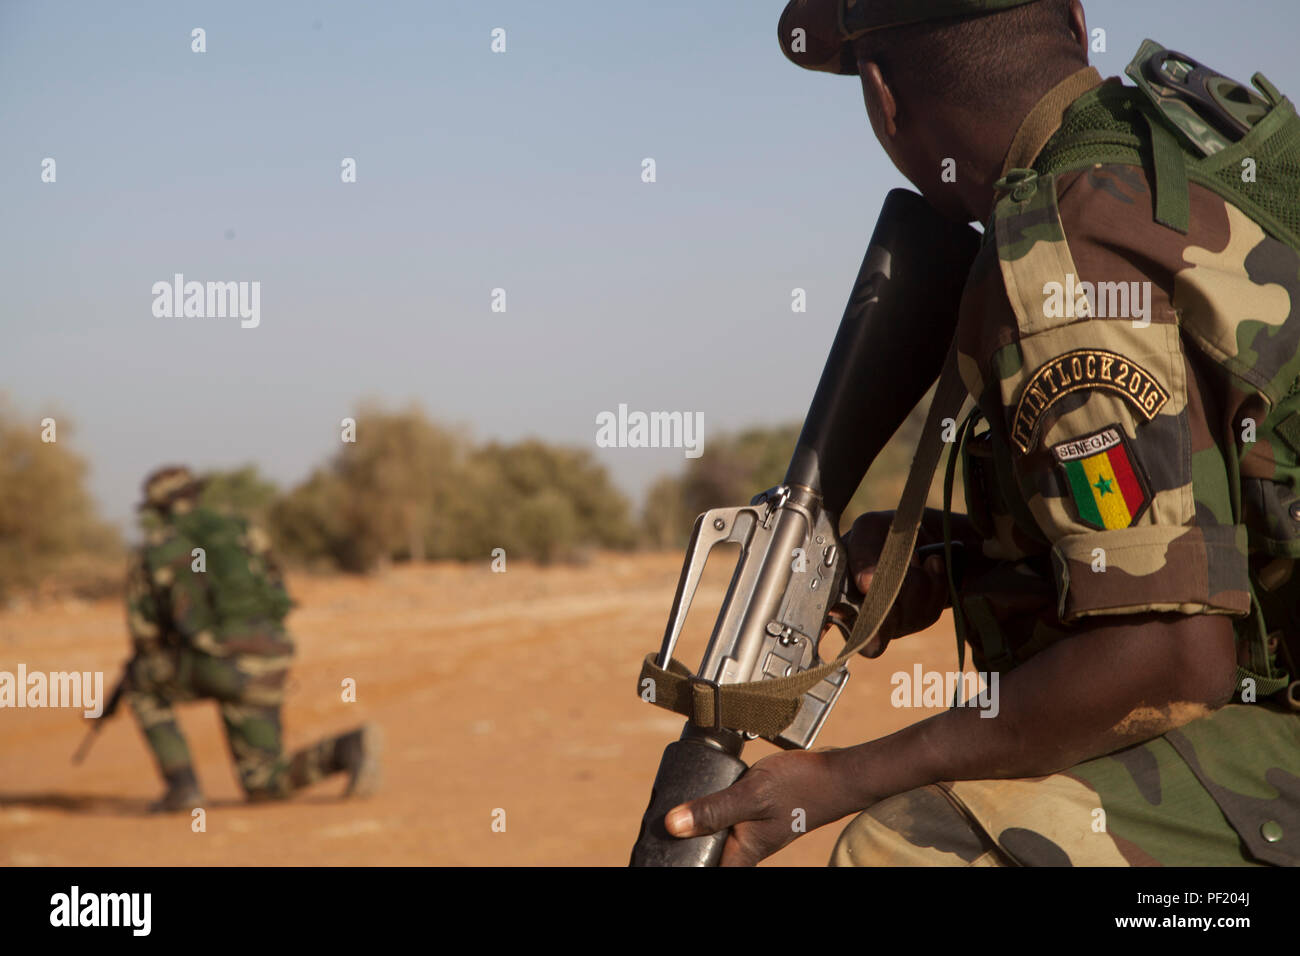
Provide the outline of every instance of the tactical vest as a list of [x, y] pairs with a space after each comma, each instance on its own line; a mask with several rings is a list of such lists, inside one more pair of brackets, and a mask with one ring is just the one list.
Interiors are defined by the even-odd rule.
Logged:
[[292, 604], [284, 588], [266, 566], [263, 558], [250, 552], [248, 545], [248, 524], [243, 518], [222, 514], [206, 507], [175, 517], [174, 524], [180, 535], [204, 550], [210, 597], [219, 635], [260, 628], [279, 630]]
[[[1153, 179], [1156, 222], [1184, 234], [1189, 231], [1191, 182], [1207, 188], [1248, 215], [1271, 237], [1300, 252], [1300, 120], [1293, 105], [1260, 73], [1251, 81], [1262, 96], [1148, 40], [1126, 72], [1139, 84], [1135, 87], [1107, 83], [1081, 96], [1066, 113], [1061, 127], [1041, 151], [1031, 170], [1012, 170], [1004, 184], [1018, 202], [1038, 187], [1055, 189], [1053, 178], [1100, 164], [1130, 165], [1146, 169]], [[1237, 481], [1232, 490], [1234, 517], [1249, 528], [1250, 553], [1300, 561], [1300, 376], [1288, 391], [1265, 392], [1270, 410], [1258, 426], [1258, 438], [1294, 452], [1295, 457], [1279, 463], [1274, 481]], [[1268, 626], [1256, 592], [1246, 635], [1252, 646], [1252, 667], [1242, 668], [1238, 678], [1253, 678], [1259, 698], [1285, 690], [1291, 678], [1269, 662]], [[1210, 77], [1206, 84], [1214, 94], [1208, 107], [1170, 94], [1149, 65], [1167, 63], [1187, 76]], [[1270, 621], [1283, 643], [1283, 657], [1300, 664], [1300, 608], [1287, 607], [1285, 623]], [[1031, 537], [1042, 538], [1032, 517], [1019, 502], [1010, 502], [1013, 518]], [[1235, 124], [1240, 139], [1224, 133]]]

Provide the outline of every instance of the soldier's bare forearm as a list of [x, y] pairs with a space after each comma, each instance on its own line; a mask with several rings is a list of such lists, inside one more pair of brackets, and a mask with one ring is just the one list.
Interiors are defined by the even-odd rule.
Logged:
[[1051, 646], [999, 680], [998, 715], [988, 719], [976, 708], [953, 708], [888, 737], [826, 755], [849, 790], [847, 801], [860, 808], [892, 795], [940, 781], [1042, 776], [1153, 738], [1220, 707], [1231, 698], [1236, 668], [1231, 620], [1217, 616], [1176, 617], [1153, 615], [1090, 624], [1067, 640]]

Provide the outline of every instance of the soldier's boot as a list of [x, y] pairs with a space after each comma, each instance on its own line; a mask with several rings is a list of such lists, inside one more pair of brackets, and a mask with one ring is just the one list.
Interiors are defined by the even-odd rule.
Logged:
[[368, 723], [356, 730], [336, 738], [334, 752], [334, 768], [349, 774], [349, 781], [343, 796], [367, 797], [377, 790], [381, 781], [381, 766], [382, 736], [379, 726]]
[[172, 813], [192, 810], [205, 802], [192, 767], [187, 766], [167, 773], [165, 777], [168, 788], [160, 800], [149, 805], [150, 813]]

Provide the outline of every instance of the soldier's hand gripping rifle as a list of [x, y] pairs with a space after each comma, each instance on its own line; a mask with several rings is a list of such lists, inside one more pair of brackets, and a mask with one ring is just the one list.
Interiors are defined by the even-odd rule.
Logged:
[[[810, 748], [848, 679], [845, 666], [834, 667], [790, 706], [792, 719], [775, 726], [756, 692], [723, 700], [727, 685], [787, 680], [822, 666], [818, 645], [829, 624], [848, 634], [861, 599], [852, 583], [838, 528], [841, 515], [877, 455], [938, 376], [953, 335], [962, 290], [980, 240], [973, 228], [944, 221], [918, 194], [895, 189], [887, 197], [782, 485], [757, 495], [748, 506], [710, 510], [696, 520], [660, 653], [647, 658], [637, 690], [660, 705], [695, 717], [664, 752], [631, 861], [632, 866], [710, 866], [718, 863], [729, 832], [681, 840], [667, 833], [663, 816], [674, 806], [727, 788], [748, 769], [739, 756], [745, 741], [760, 736], [786, 749]], [[720, 543], [738, 544], [741, 554], [697, 675], [671, 659], [711, 548]]]
[[107, 720], [114, 716], [119, 706], [127, 688], [130, 667], [128, 663], [110, 695], [101, 714], [97, 717], [91, 718], [92, 722], [84, 738], [72, 758], [72, 763], [76, 765], [80, 764], [88, 753]]

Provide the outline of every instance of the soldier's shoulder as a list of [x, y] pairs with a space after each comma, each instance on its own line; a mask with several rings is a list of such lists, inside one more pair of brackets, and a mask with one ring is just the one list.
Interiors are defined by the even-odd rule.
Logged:
[[184, 525], [172, 521], [168, 521], [148, 530], [139, 551], [141, 561], [147, 567], [154, 569], [173, 564], [181, 560], [188, 561], [191, 550], [195, 546], [194, 537]]
[[1222, 250], [1230, 240], [1233, 218], [1250, 221], [1262, 236], [1262, 229], [1225, 197], [1198, 182], [1188, 184], [1190, 211], [1188, 227], [1184, 233], [1156, 220], [1156, 190], [1149, 173], [1141, 167], [1111, 162], [1076, 170], [1053, 177], [1062, 236], [1078, 259], [1103, 259], [1107, 254], [1129, 260], [1156, 279], [1173, 276], [1187, 266], [1187, 250], [1199, 248]]
[[[993, 222], [998, 255], [1013, 305], [1019, 315], [1022, 335], [1085, 319], [1154, 322], [1158, 324], [1221, 322], [1225, 308], [1216, 307], [1217, 292], [1244, 280], [1247, 295], [1252, 285], [1293, 281], [1300, 261], [1293, 249], [1273, 238], [1239, 206], [1199, 183], [1189, 187], [1190, 218], [1186, 233], [1156, 221], [1156, 194], [1146, 170], [1123, 164], [1099, 164], [1057, 175], [1032, 178], [998, 202]], [[1136, 294], [1153, 311], [1135, 316], [1130, 309], [1073, 308], [1073, 299], [1086, 297], [1090, 306], [1120, 303]]]

